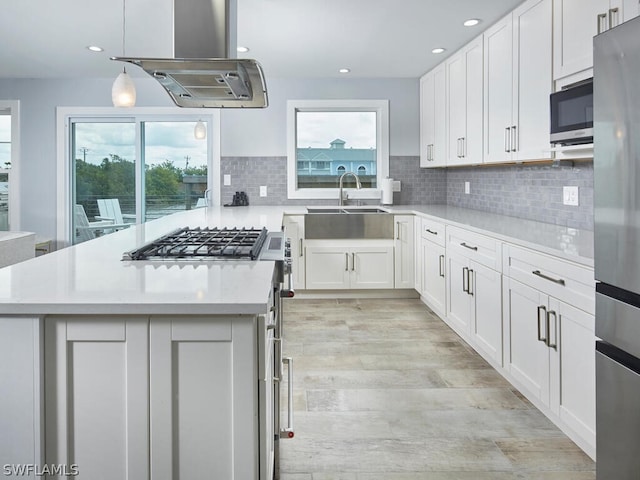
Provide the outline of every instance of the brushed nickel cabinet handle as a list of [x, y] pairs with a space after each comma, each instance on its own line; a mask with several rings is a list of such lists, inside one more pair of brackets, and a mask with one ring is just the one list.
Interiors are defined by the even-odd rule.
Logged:
[[[610, 29], [618, 25], [619, 25], [619, 8], [616, 7], [614, 8], [609, 9], [609, 23], [608, 28]], [[614, 20], [614, 15], [615, 17], [615, 23]]]
[[445, 264], [445, 257], [444, 255], [440, 255], [439, 258], [439, 276], [444, 278], [445, 276], [444, 270]]
[[545, 306], [538, 306], [537, 309], [537, 333], [538, 341], [540, 341], [546, 344], [547, 340], [546, 336], [542, 338], [541, 327], [541, 313], [542, 313], [546, 322], [547, 316], [547, 311]]
[[352, 271], [355, 271], [355, 253], [352, 253]]
[[425, 229], [425, 231], [433, 235], [438, 235], [438, 232], [437, 231], [433, 231], [429, 229]]
[[464, 292], [469, 293], [469, 270], [467, 267], [463, 267], [462, 282], [463, 286], [462, 288]]
[[472, 296], [474, 295], [474, 292], [472, 286], [474, 282], [473, 280], [474, 276], [474, 270], [470, 269], [468, 271], [468, 286], [467, 293]]
[[516, 152], [517, 150], [517, 136], [516, 127], [515, 125], [511, 127], [511, 152]]
[[299, 243], [299, 256], [302, 257], [303, 257], [303, 240], [304, 239], [300, 238]]
[[551, 333], [552, 331], [550, 325], [550, 319], [552, 315], [554, 319], [554, 328], [553, 326], [554, 338], [558, 339], [557, 338], [557, 315], [555, 311], [549, 310], [546, 315], [546, 322], [547, 336], [546, 345], [551, 348], [557, 351], [557, 340], [552, 343], [551, 342]]
[[463, 158], [466, 158], [466, 137], [462, 137], [461, 140], [461, 153]]
[[400, 222], [396, 222], [396, 240], [400, 240]]
[[564, 286], [565, 284], [565, 280], [563, 279], [558, 279], [548, 276], [544, 274], [539, 270], [536, 270], [531, 273], [539, 277], [557, 284]]
[[345, 253], [345, 261], [346, 259], [345, 267], [345, 271], [348, 271], [349, 269], [349, 254], [347, 253]]
[[510, 127], [506, 127], [505, 129], [504, 140], [504, 151], [507, 153], [511, 152], [510, 151], [510, 147], [509, 143], [510, 139]]
[[606, 30], [606, 26], [604, 27], [603, 28], [603, 23], [605, 23], [607, 19], [607, 13], [597, 14], [597, 34], [599, 34]]
[[478, 250], [478, 247], [469, 245], [464, 242], [460, 243], [460, 245], [466, 248], [471, 250], [476, 251]]

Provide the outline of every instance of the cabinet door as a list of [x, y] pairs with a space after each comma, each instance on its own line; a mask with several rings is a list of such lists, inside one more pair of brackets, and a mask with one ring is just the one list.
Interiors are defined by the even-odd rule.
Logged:
[[414, 255], [414, 215], [397, 215], [395, 218], [395, 240], [394, 244], [395, 248], [395, 288], [415, 288], [414, 264], [415, 266]]
[[479, 352], [494, 364], [502, 366], [502, 274], [475, 262], [471, 261], [470, 266], [472, 280], [470, 290], [474, 300], [472, 304], [473, 312], [472, 311], [473, 320], [471, 330], [471, 340]]
[[445, 275], [446, 269], [445, 252], [445, 248], [423, 238], [421, 244], [422, 258], [423, 264], [421, 273], [422, 277], [421, 286], [421, 294], [426, 300], [431, 309], [442, 317], [445, 313], [446, 309], [446, 279]]
[[151, 444], [151, 479], [156, 480], [168, 480], [178, 478], [201, 478], [204, 472], [211, 478], [240, 480], [257, 478], [257, 440], [258, 436], [257, 413], [257, 356], [253, 346], [257, 344], [257, 328], [254, 320], [249, 317], [220, 318], [204, 317], [152, 317], [149, 330], [150, 346], [149, 364], [150, 380]]
[[549, 159], [551, 155], [549, 140], [550, 125], [549, 104], [549, 96], [552, 90], [552, 0], [530, 0], [513, 12], [514, 77], [513, 100], [513, 127], [516, 132], [512, 132], [514, 160], [519, 161]]
[[309, 246], [305, 248], [306, 260], [306, 289], [338, 289], [349, 288], [349, 283], [351, 263], [349, 252], [345, 248], [337, 247]]
[[498, 22], [484, 33], [484, 62], [485, 67], [484, 98], [484, 120], [485, 139], [484, 146], [484, 161], [490, 163], [511, 161], [512, 96], [513, 83], [512, 32], [512, 17], [510, 15], [504, 19]]
[[460, 256], [447, 252], [448, 256], [447, 261], [447, 283], [448, 287], [447, 292], [447, 315], [446, 320], [449, 325], [467, 340], [470, 332], [471, 316], [471, 302], [473, 298], [467, 291], [469, 283], [469, 262], [466, 257]]
[[505, 276], [504, 301], [505, 333], [505, 366], [521, 388], [526, 391], [527, 396], [531, 396], [539, 400], [545, 405], [549, 406], [549, 349], [544, 341], [538, 340], [547, 336], [543, 310], [538, 307], [548, 308], [548, 297], [534, 289], [509, 278]]
[[447, 95], [448, 127], [448, 140], [447, 165], [460, 165], [465, 163], [463, 148], [463, 143], [466, 136], [466, 65], [464, 52], [460, 52], [446, 61]]
[[553, 35], [554, 41], [554, 64], [553, 75], [555, 80], [593, 67], [593, 50], [592, 45], [593, 37], [598, 33], [599, 15], [604, 15], [601, 23], [606, 30], [608, 23], [608, 16], [610, 5], [609, 0], [554, 0], [554, 13], [553, 17], [554, 29]]
[[551, 298], [550, 303], [550, 324], [552, 342], [556, 347], [550, 349], [551, 359], [551, 406], [553, 411], [573, 430], [590, 444], [595, 450], [595, 349], [594, 316], [560, 301]]
[[482, 36], [467, 45], [464, 49], [466, 77], [466, 116], [465, 135], [462, 145], [462, 151], [466, 164], [479, 164], [483, 162], [483, 99], [484, 89], [483, 66], [483, 45]]
[[446, 166], [447, 153], [446, 118], [446, 71], [443, 64], [434, 70], [434, 135], [432, 160], [429, 166], [438, 167], [442, 167]]
[[429, 167], [431, 162], [434, 139], [435, 105], [434, 74], [430, 72], [421, 78], [420, 83], [420, 167]]
[[291, 240], [291, 249], [292, 269], [294, 288], [299, 289], [305, 289], [305, 269], [304, 246], [304, 216], [285, 216], [284, 224], [286, 235]]
[[623, 21], [627, 21], [640, 15], [640, 1], [636, 0], [611, 0], [610, 7], [613, 8], [622, 6], [623, 11], [623, 15], [622, 17]]
[[354, 248], [349, 252], [351, 270], [350, 273], [350, 288], [361, 289], [385, 289], [394, 287], [394, 260], [393, 247], [375, 247], [360, 247]]
[[77, 464], [81, 478], [149, 478], [148, 454], [149, 450], [148, 378], [148, 322], [146, 318], [132, 317], [49, 317], [45, 322], [45, 448], [47, 464]]

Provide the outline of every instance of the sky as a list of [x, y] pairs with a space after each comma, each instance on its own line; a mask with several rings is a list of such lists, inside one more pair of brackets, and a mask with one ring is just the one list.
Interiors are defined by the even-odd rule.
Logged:
[[[189, 167], [203, 166], [207, 164], [207, 140], [195, 140], [194, 133], [195, 121], [187, 122], [144, 122], [145, 148], [145, 160], [147, 164], [154, 165], [170, 159], [177, 168], [185, 168], [187, 162], [185, 157], [189, 157], [188, 163]], [[100, 163], [111, 154], [115, 154], [127, 160], [135, 160], [135, 123], [93, 123], [77, 122], [75, 126], [75, 157], [84, 159], [88, 162], [94, 164]]]
[[338, 138], [346, 142], [345, 148], [376, 148], [376, 112], [299, 112], [297, 114], [297, 148], [311, 147], [316, 148], [329, 148], [332, 141]]

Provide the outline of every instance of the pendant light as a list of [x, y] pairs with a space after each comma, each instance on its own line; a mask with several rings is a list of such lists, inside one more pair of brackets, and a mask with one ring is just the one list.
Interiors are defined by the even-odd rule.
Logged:
[[200, 120], [199, 119], [195, 126], [194, 131], [194, 135], [195, 139], [202, 140], [206, 139], [206, 127], [204, 123]]
[[[132, 107], [135, 105], [136, 97], [136, 92], [134, 82], [126, 71], [126, 67], [123, 67], [123, 72], [118, 75], [112, 86], [112, 102], [115, 107]], [[123, 19], [122, 42], [123, 58], [125, 55], [125, 38], [126, 26], [125, 17], [126, 0], [123, 0]]]

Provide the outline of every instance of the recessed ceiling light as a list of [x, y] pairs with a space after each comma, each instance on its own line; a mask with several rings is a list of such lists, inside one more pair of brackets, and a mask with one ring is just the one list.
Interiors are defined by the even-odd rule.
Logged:
[[98, 46], [91, 45], [86, 47], [89, 50], [93, 52], [102, 52], [104, 49]]
[[340, 70], [339, 68], [339, 73], [346, 74], [346, 73], [350, 73], [350, 69], [348, 68], [341, 68]]
[[242, 46], [238, 46], [237, 48], [237, 52], [242, 53], [250, 52], [248, 51], [251, 50], [247, 47]]
[[432, 49], [432, 53], [437, 54], [443, 53], [445, 50], [444, 48], [440, 47]]
[[478, 25], [480, 22], [480, 20], [478, 19], [468, 19], [462, 24], [466, 27], [469, 27]]

